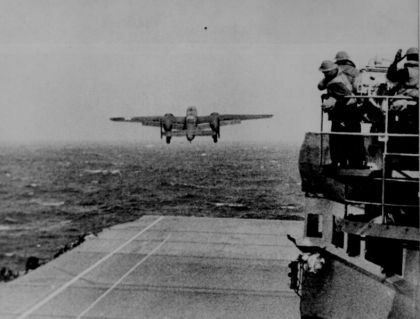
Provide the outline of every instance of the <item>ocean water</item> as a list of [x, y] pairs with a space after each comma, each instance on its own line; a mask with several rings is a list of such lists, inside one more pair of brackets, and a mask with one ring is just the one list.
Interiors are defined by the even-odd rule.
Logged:
[[35, 256], [46, 262], [65, 245], [86, 234], [99, 232], [106, 227], [136, 219], [145, 214], [277, 219], [302, 219], [303, 194], [300, 189], [300, 180], [297, 166], [298, 147], [271, 143], [218, 143], [188, 143], [159, 144], [99, 144], [39, 146], [0, 146], [0, 266], [19, 271], [23, 270], [28, 256]]

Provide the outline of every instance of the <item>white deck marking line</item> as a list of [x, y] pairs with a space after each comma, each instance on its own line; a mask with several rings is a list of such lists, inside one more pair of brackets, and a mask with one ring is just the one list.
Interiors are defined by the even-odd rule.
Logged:
[[157, 251], [162, 247], [165, 242], [169, 239], [171, 235], [169, 234], [164, 240], [147, 255], [144, 257], [137, 263], [118, 280], [100, 296], [87, 308], [75, 318], [79, 319], [87, 313], [100, 301], [119, 284], [131, 273], [139, 266]]
[[85, 270], [79, 274], [59, 288], [53, 292], [43, 300], [33, 306], [29, 309], [22, 313], [17, 319], [21, 319], [25, 318], [32, 313], [37, 310], [48, 302], [62, 292], [67, 288], [96, 267], [109, 258], [117, 252], [129, 244], [149, 229], [159, 222], [165, 217], [162, 216], [156, 220], [148, 226], [131, 238], [126, 242], [105, 256]]

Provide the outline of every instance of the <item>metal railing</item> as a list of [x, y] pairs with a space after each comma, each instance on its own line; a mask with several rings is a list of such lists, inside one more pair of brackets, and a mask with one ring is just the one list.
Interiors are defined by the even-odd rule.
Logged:
[[[387, 175], [386, 161], [388, 156], [411, 157], [419, 157], [419, 153], [407, 153], [389, 152], [388, 147], [389, 137], [419, 137], [419, 134], [389, 133], [389, 112], [390, 100], [396, 100], [401, 99], [408, 100], [413, 105], [419, 102], [407, 96], [365, 95], [354, 95], [352, 96], [347, 96], [344, 98], [353, 99], [378, 99], [382, 100], [380, 107], [384, 114], [384, 132], [375, 133], [349, 132], [324, 132], [324, 113], [321, 109], [321, 122], [320, 156], [320, 165], [323, 166], [323, 135], [330, 135], [358, 136], [369, 137], [378, 137], [378, 140], [384, 143], [382, 155], [382, 175], [380, 179], [381, 181], [381, 202], [367, 201], [362, 201], [348, 200], [347, 197], [348, 187], [346, 183], [345, 188], [345, 217], [347, 217], [348, 207], [349, 204], [366, 204], [370, 205], [381, 206], [382, 223], [386, 224], [386, 207], [418, 207], [418, 205], [402, 204], [387, 203], [385, 197], [386, 181], [399, 181], [400, 179], [389, 178]], [[405, 182], [414, 182], [419, 183], [419, 179], [401, 179]]]

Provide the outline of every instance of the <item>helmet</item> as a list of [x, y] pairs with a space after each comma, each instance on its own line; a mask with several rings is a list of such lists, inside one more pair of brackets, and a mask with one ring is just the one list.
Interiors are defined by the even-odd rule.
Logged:
[[338, 68], [338, 66], [333, 62], [329, 60], [326, 60], [322, 62], [320, 68], [319, 66], [319, 70], [322, 72], [325, 72], [333, 70]]
[[350, 60], [350, 58], [348, 54], [346, 54], [348, 53], [344, 51], [340, 51], [336, 53], [335, 59], [336, 61], [349, 60]]
[[406, 53], [406, 55], [419, 54], [419, 52], [418, 48], [414, 47], [412, 47], [408, 49]]

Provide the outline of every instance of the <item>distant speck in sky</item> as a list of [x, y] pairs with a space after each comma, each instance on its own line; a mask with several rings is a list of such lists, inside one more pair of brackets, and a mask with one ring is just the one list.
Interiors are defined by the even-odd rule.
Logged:
[[206, 27], [205, 25], [204, 30], [207, 30], [207, 26]]

